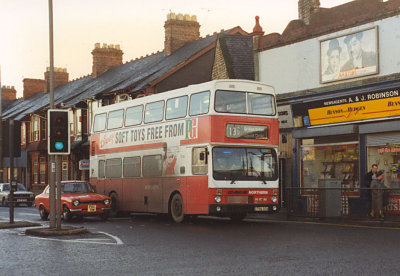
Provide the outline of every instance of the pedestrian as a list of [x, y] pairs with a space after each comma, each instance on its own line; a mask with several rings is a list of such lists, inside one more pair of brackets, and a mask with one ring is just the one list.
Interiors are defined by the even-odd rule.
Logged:
[[376, 174], [376, 178], [371, 181], [371, 185], [372, 193], [371, 192], [372, 198], [372, 207], [371, 214], [370, 212], [371, 217], [375, 217], [375, 215], [379, 215], [379, 217], [384, 218], [383, 211], [383, 201], [384, 189], [386, 189], [386, 187], [384, 184], [384, 172], [383, 170], [379, 170]]
[[368, 214], [370, 214], [371, 210], [371, 191], [370, 189], [371, 181], [376, 178], [376, 174], [378, 169], [378, 165], [376, 164], [372, 164], [371, 170], [365, 175], [365, 187], [369, 189], [367, 191], [366, 189], [366, 209]]

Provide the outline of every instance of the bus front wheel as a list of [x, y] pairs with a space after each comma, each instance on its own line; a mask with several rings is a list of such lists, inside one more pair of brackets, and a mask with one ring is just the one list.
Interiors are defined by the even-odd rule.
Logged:
[[177, 193], [173, 195], [171, 201], [170, 199], [169, 213], [172, 220], [176, 223], [181, 223], [184, 219], [184, 212], [183, 201], [182, 196], [178, 193]]

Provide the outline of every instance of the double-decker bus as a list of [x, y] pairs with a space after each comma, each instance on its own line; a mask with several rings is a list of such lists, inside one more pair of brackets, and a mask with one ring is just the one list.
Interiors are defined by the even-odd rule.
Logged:
[[259, 82], [243, 80], [217, 80], [118, 103], [98, 108], [94, 113], [90, 141], [90, 183], [96, 187], [97, 192], [111, 196], [113, 211], [161, 213], [169, 214], [173, 221], [181, 222], [186, 215], [202, 215], [225, 216], [239, 221], [249, 213], [269, 213], [278, 212], [279, 208], [278, 164], [277, 155], [279, 137], [275, 95], [272, 87]]

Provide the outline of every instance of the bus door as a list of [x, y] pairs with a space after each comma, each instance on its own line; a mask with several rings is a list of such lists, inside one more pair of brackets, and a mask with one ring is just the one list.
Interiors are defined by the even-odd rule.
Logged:
[[105, 194], [104, 180], [105, 178], [105, 163], [104, 156], [103, 156], [101, 157], [100, 157], [96, 160], [91, 162], [91, 184], [96, 187], [96, 192], [101, 194]]
[[162, 176], [162, 166], [163, 158], [161, 154], [156, 154], [152, 155], [143, 156], [143, 178], [141, 179], [143, 183], [143, 197], [144, 211], [153, 212], [161, 212], [163, 204], [162, 197], [163, 193]]

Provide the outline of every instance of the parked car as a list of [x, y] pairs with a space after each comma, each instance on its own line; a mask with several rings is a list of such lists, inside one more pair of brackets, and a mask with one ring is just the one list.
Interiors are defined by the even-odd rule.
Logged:
[[[17, 184], [17, 189], [14, 193], [14, 198], [15, 206], [19, 206], [21, 204], [25, 204], [29, 206], [32, 206], [34, 201], [35, 196], [32, 192], [28, 191], [27, 190], [25, 186], [21, 184]], [[9, 205], [10, 197], [10, 184], [8, 183], [0, 183], [0, 201], [2, 205], [3, 206], [7, 206]]]
[[[84, 181], [70, 180], [70, 181], [61, 181], [61, 203], [62, 213], [64, 221], [69, 221], [74, 216], [85, 216], [98, 215], [103, 219], [107, 219], [109, 215], [109, 211], [111, 208], [111, 198], [107, 196], [98, 194], [96, 193], [94, 188], [88, 182]], [[42, 220], [47, 220], [50, 211], [49, 202], [49, 192], [50, 188], [48, 185], [42, 193], [36, 196], [35, 201], [36, 206], [39, 211]]]

